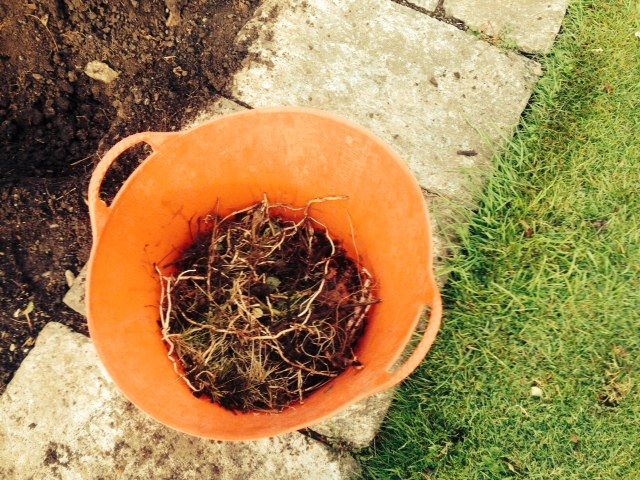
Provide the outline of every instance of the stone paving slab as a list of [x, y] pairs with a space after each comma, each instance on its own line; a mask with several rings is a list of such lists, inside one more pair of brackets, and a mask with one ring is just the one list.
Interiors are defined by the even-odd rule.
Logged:
[[25, 359], [0, 400], [0, 479], [110, 479], [115, 478], [138, 479], [245, 479], [254, 480], [289, 479], [293, 480], [306, 479], [318, 480], [355, 478], [358, 473], [357, 463], [350, 456], [337, 453], [323, 444], [299, 433], [253, 442], [221, 442], [201, 439], [182, 434], [162, 426], [141, 412], [117, 392], [114, 386], [102, 373], [99, 360], [90, 339], [52, 321], [42, 330], [33, 349]]
[[85, 298], [86, 284], [86, 279], [88, 266], [85, 264], [74, 279], [72, 284], [63, 298], [63, 303], [75, 311], [86, 317], [87, 314]]
[[545, 53], [549, 52], [558, 33], [569, 2], [568, 0], [445, 0], [444, 7], [447, 15], [463, 21], [466, 25], [491, 37], [495, 36], [500, 38], [508, 44], [512, 41], [520, 50], [531, 53]]
[[240, 33], [239, 40], [249, 51], [248, 59], [232, 81], [231, 95], [252, 107], [291, 105], [316, 107], [340, 114], [370, 129], [391, 145], [406, 160], [422, 187], [429, 191], [461, 201], [468, 201], [483, 183], [482, 172], [489, 168], [490, 158], [517, 123], [540, 71], [538, 63], [516, 54], [504, 52], [458, 29], [405, 6], [386, 0], [266, 0]]

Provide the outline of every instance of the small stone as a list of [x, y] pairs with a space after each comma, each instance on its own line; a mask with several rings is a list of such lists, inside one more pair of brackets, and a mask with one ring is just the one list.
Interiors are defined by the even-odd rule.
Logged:
[[10, 352], [14, 352], [16, 349], [17, 348], [15, 344], [12, 343], [9, 348], [9, 349]]
[[67, 284], [68, 287], [71, 287], [73, 284], [75, 280], [75, 276], [71, 270], [65, 270], [65, 277]]
[[538, 398], [542, 398], [543, 396], [543, 391], [540, 387], [536, 386], [532, 386], [531, 389], [531, 394], [530, 392], [531, 397]]
[[37, 81], [42, 81], [44, 79], [42, 75], [35, 73], [31, 76]]
[[82, 315], [86, 317], [85, 288], [87, 269], [87, 264], [80, 271], [78, 275], [74, 278], [74, 282], [65, 295], [63, 301], [66, 305]]
[[73, 83], [77, 81], [77, 75], [74, 71], [70, 71], [68, 72], [67, 73], [67, 77], [69, 81], [69, 82]]
[[175, 66], [172, 70], [175, 75], [179, 77], [183, 77], [187, 75], [189, 73], [183, 69], [179, 66], [176, 67]]
[[119, 72], [115, 71], [104, 62], [96, 61], [92, 61], [87, 63], [84, 72], [91, 78], [108, 84], [115, 80], [119, 76]]

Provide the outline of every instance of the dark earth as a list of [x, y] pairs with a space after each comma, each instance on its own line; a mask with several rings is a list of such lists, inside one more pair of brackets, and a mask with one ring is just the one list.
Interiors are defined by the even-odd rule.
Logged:
[[[67, 288], [65, 270], [76, 274], [87, 260], [91, 242], [85, 197], [89, 175], [99, 156], [121, 137], [144, 130], [178, 130], [217, 97], [225, 94], [228, 80], [241, 63], [246, 53], [234, 44], [236, 34], [254, 12], [259, 0], [172, 0], [149, 2], [130, 0], [48, 0], [36, 1], [0, 0], [0, 394], [33, 344], [39, 331], [49, 321], [58, 321], [86, 334], [86, 320], [61, 303]], [[109, 172], [105, 193], [109, 198], [143, 155], [129, 155], [124, 167]], [[88, 77], [83, 71], [89, 61], [102, 61], [120, 75], [108, 84]]]

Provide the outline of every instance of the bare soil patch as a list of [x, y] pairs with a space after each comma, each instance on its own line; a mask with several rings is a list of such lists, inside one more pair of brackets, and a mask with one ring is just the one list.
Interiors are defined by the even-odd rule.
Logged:
[[[233, 47], [235, 36], [256, 8], [259, 0], [238, 0], [145, 2], [133, 0], [48, 0], [36, 1], [0, 0], [0, 392], [9, 380], [46, 321], [55, 320], [86, 333], [85, 320], [60, 302], [66, 288], [65, 269], [77, 273], [88, 256], [90, 237], [84, 200], [88, 175], [100, 154], [121, 137], [143, 130], [176, 130], [225, 89], [226, 81], [239, 65], [245, 53]], [[119, 75], [107, 84], [87, 75], [84, 68], [92, 61], [102, 62]], [[125, 167], [111, 175], [111, 190], [129, 174]], [[34, 306], [27, 319], [25, 314], [31, 301]], [[134, 168], [139, 156], [130, 161], [129, 169]]]

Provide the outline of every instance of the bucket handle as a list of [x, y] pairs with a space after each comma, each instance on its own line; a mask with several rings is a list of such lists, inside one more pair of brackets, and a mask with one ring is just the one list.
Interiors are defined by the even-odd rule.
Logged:
[[100, 189], [105, 176], [109, 168], [120, 155], [130, 148], [139, 143], [147, 143], [155, 153], [160, 147], [170, 136], [176, 135], [176, 133], [168, 132], [142, 132], [124, 138], [117, 143], [108, 151], [104, 155], [95, 168], [90, 179], [88, 190], [88, 206], [93, 239], [97, 240], [110, 214], [111, 207], [107, 205], [104, 201], [100, 199]]
[[437, 335], [440, 328], [442, 316], [442, 300], [438, 289], [434, 281], [433, 292], [433, 299], [429, 302], [431, 309], [429, 320], [427, 326], [419, 343], [407, 360], [393, 373], [386, 371], [376, 383], [375, 390], [373, 393], [378, 393], [389, 389], [397, 385], [411, 374], [420, 364], [424, 359], [429, 351]]

